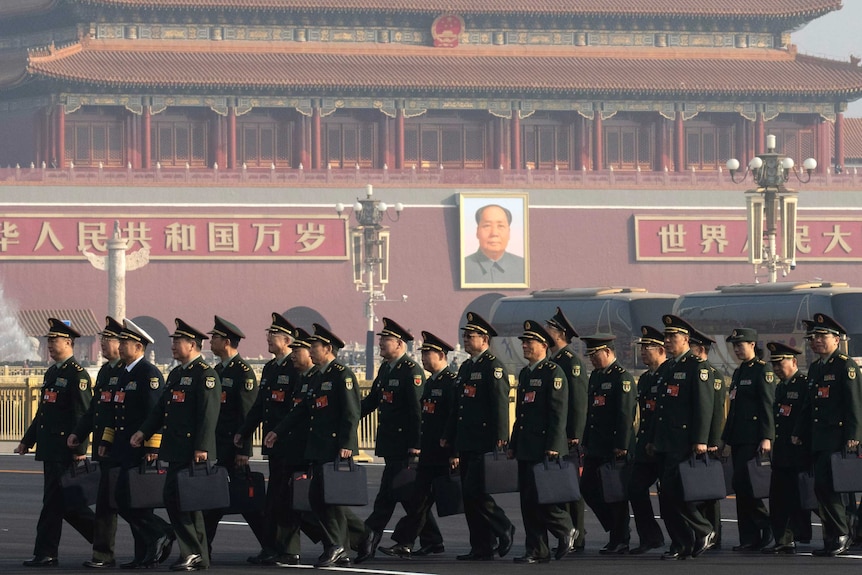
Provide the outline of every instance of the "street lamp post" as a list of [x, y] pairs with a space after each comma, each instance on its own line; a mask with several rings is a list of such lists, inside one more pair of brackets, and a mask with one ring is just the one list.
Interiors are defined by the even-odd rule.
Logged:
[[[404, 208], [403, 204], [396, 202], [394, 209], [396, 214], [394, 218], [389, 214], [389, 206], [384, 202], [374, 199], [372, 185], [367, 185], [365, 198], [356, 200], [352, 207], [358, 225], [351, 227], [351, 255], [353, 267], [353, 280], [357, 290], [366, 294], [365, 313], [367, 319], [365, 376], [372, 379], [374, 372], [374, 342], [375, 302], [386, 300], [384, 289], [389, 280], [389, 234], [388, 227], [381, 224], [384, 214], [392, 221], [398, 221]], [[345, 210], [344, 204], [338, 203], [335, 209], [340, 216]]]
[[[756, 156], [750, 161], [744, 173], [737, 179], [736, 175], [740, 165], [739, 160], [731, 159], [726, 164], [734, 183], [743, 183], [750, 172], [758, 188], [746, 191], [749, 247], [749, 263], [754, 264], [756, 280], [757, 269], [762, 266], [768, 270], [770, 283], [776, 283], [779, 269], [785, 277], [789, 270], [795, 269], [796, 231], [798, 196], [797, 192], [785, 186], [791, 172], [802, 183], [808, 182], [818, 163], [811, 157], [802, 162], [806, 177], [802, 178], [799, 170], [795, 169], [793, 159], [776, 153], [776, 137], [769, 134], [766, 138], [767, 152]], [[781, 244], [778, 243], [778, 228], [781, 223]]]

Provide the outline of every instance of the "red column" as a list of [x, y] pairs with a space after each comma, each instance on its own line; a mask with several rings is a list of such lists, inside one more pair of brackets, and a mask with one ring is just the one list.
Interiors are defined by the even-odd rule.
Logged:
[[579, 169], [583, 170], [584, 168], [589, 169], [590, 165], [590, 138], [589, 125], [586, 117], [578, 115], [578, 120], [580, 143], [580, 148], [579, 152], [580, 158], [580, 162]]
[[130, 121], [132, 137], [130, 140], [132, 147], [131, 161], [134, 168], [139, 169], [143, 167], [142, 160], [141, 143], [142, 119], [140, 116], [132, 114], [130, 117]]
[[295, 124], [294, 139], [297, 152], [294, 167], [298, 168], [301, 163], [304, 169], [310, 168], [310, 161], [308, 141], [308, 124], [306, 116], [297, 112]]
[[227, 125], [227, 169], [237, 169], [237, 122], [236, 109], [233, 105], [228, 108]]
[[749, 160], [747, 145], [747, 130], [748, 120], [741, 116], [736, 122], [735, 142], [734, 143], [735, 149], [730, 156], [739, 160], [741, 166], [746, 166]]
[[[383, 160], [383, 164], [390, 168], [395, 167], [395, 161], [394, 138], [392, 134], [392, 123], [390, 118], [382, 113], [380, 123], [381, 131], [379, 139], [383, 152], [382, 156]], [[382, 165], [374, 167], [382, 168]]]
[[153, 167], [152, 150], [152, 130], [151, 107], [147, 105], [143, 107], [141, 137], [139, 140], [141, 148], [142, 168], [149, 169]]
[[765, 153], [765, 123], [763, 111], [758, 111], [757, 114], [755, 126], [755, 155], [759, 155]]
[[836, 166], [840, 166], [843, 171], [845, 154], [844, 135], [844, 116], [842, 112], [838, 112], [836, 115], [834, 141], [835, 157], [834, 161]]
[[55, 152], [54, 156], [58, 168], [62, 168], [65, 167], [65, 116], [64, 107], [62, 104], [58, 104], [55, 108], [56, 138], [55, 139]]
[[496, 141], [497, 163], [493, 168], [498, 170], [501, 166], [505, 166], [507, 162], [505, 140], [505, 118], [497, 118], [496, 127]]
[[820, 130], [819, 129], [818, 144], [819, 149], [818, 168], [821, 173], [826, 173], [826, 169], [832, 170], [829, 131], [827, 121], [821, 119], [819, 124]]
[[312, 169], [322, 169], [322, 153], [321, 120], [319, 102], [312, 106], [312, 131], [311, 136], [312, 150], [311, 165]]
[[685, 144], [684, 146], [685, 134], [683, 112], [682, 110], [677, 110], [675, 114], [674, 129], [674, 172], [682, 172], [685, 168]]
[[518, 110], [512, 110], [511, 137], [511, 168], [517, 170], [522, 168], [521, 145], [520, 115]]
[[405, 148], [404, 144], [405, 132], [405, 119], [403, 109], [399, 108], [396, 111], [396, 116], [395, 121], [396, 125], [395, 132], [395, 152], [394, 165], [395, 169], [404, 169], [404, 158]]
[[654, 171], [663, 172], [665, 167], [669, 165], [670, 149], [669, 151], [666, 125], [663, 116], [659, 115], [655, 123], [656, 139], [656, 148], [657, 152], [653, 168]]
[[600, 109], [596, 109], [594, 113], [593, 128], [593, 171], [600, 171], [604, 169], [603, 162], [603, 129], [602, 125], [603, 121]]

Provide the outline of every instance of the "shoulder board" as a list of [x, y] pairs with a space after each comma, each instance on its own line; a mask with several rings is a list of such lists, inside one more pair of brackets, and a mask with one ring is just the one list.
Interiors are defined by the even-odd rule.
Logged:
[[200, 359], [198, 363], [203, 369], [211, 369], [211, 367], [207, 362], [202, 359]]
[[491, 361], [493, 361], [497, 360], [496, 356], [488, 352], [487, 355], [487, 359]]
[[844, 361], [848, 360], [849, 358], [849, 357], [843, 354], [839, 353], [837, 357], [841, 360]]
[[704, 363], [708, 361], [707, 359], [695, 356], [695, 360], [696, 359], [698, 363]]
[[544, 367], [546, 367], [551, 370], [553, 370], [560, 366], [551, 360], [546, 360], [545, 364], [544, 362]]
[[613, 367], [613, 370], [618, 373], [623, 373], [626, 371], [625, 370], [621, 365], [617, 364], [616, 363]]
[[761, 365], [766, 365], [766, 362], [761, 359], [757, 359], [756, 358], [755, 363]]
[[330, 366], [338, 371], [343, 371], [345, 370], [345, 366], [342, 365], [334, 362], [330, 364]]
[[563, 356], [564, 357], [571, 358], [575, 357], [571, 350], [567, 349], [568, 348], [563, 348], [560, 353], [559, 355]]
[[69, 365], [73, 367], [78, 371], [84, 371], [84, 368], [77, 363], [77, 362], [73, 360], [71, 361], [70, 361]]
[[247, 372], [252, 370], [250, 366], [247, 362], [243, 361], [242, 364], [243, 371]]
[[447, 369], [441, 373], [440, 377], [444, 377], [448, 379], [453, 380], [457, 379], [457, 374]]
[[411, 369], [415, 367], [416, 367], [416, 365], [413, 361], [406, 357], [402, 363], [402, 364], [408, 368]]

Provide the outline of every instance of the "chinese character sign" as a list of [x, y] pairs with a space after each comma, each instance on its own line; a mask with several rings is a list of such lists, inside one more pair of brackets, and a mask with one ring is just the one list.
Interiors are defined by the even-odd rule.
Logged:
[[251, 216], [218, 216], [158, 215], [124, 218], [113, 215], [95, 216], [84, 214], [24, 214], [0, 217], [0, 259], [65, 259], [82, 258], [81, 251], [97, 254], [107, 253], [107, 242], [111, 235], [114, 221], [119, 220], [121, 236], [129, 241], [129, 252], [149, 247], [151, 260], [189, 259], [216, 260], [330, 260], [347, 259], [347, 220], [339, 217], [288, 215]]
[[[636, 260], [641, 261], [659, 261], [666, 260], [689, 261], [746, 261], [748, 256], [747, 222], [744, 218], [736, 216], [705, 216], [701, 217], [656, 215], [635, 215]], [[810, 217], [801, 219], [797, 222], [795, 243], [796, 259], [800, 261], [862, 261], [862, 220], [837, 217]]]

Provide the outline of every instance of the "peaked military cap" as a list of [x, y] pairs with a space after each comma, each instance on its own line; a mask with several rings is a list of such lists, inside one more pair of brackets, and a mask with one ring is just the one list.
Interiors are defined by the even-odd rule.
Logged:
[[267, 331], [272, 334], [280, 333], [295, 337], [297, 328], [292, 324], [281, 314], [274, 312], [272, 314], [272, 322]]
[[592, 335], [579, 338], [585, 343], [587, 355], [591, 355], [602, 349], [614, 349], [614, 345], [613, 343], [616, 338], [614, 335], [605, 333], [599, 333]]
[[526, 320], [523, 325], [524, 331], [522, 335], [518, 336], [522, 341], [529, 340], [534, 340], [549, 346], [552, 342], [552, 338], [540, 323], [532, 320]]
[[666, 334], [681, 333], [679, 334], [689, 335], [696, 330], [687, 322], [678, 316], [670, 314], [665, 314], [662, 318], [664, 326], [664, 333]]
[[48, 318], [49, 326], [49, 330], [46, 336], [47, 338], [66, 337], [72, 339], [80, 337], [82, 335], [65, 322], [55, 318]]
[[717, 342], [705, 334], [695, 329], [689, 335], [689, 339], [690, 343], [696, 344], [701, 346], [708, 347]]
[[420, 351], [432, 350], [441, 352], [446, 354], [454, 350], [454, 347], [430, 332], [422, 331], [421, 334], [423, 342], [421, 346]]
[[378, 336], [388, 336], [397, 338], [406, 341], [414, 341], [414, 336], [409, 331], [390, 318], [384, 317], [382, 319], [384, 326], [381, 332], [377, 333]]
[[330, 345], [335, 349], [340, 349], [344, 347], [345, 343], [328, 329], [320, 324], [313, 323], [314, 333], [309, 339], [310, 342], [317, 341]]
[[847, 333], [846, 329], [834, 319], [824, 314], [816, 313], [810, 322], [808, 332], [809, 334], [818, 333], [827, 333], [835, 335], [843, 335]]
[[174, 338], [185, 338], [201, 342], [209, 339], [206, 335], [190, 325], [180, 318], [175, 318], [175, 332], [169, 337]]
[[483, 318], [479, 315], [473, 312], [467, 312], [467, 323], [460, 330], [476, 332], [492, 337], [497, 336], [496, 330]]
[[750, 342], [757, 342], [757, 331], [752, 328], [737, 328], [732, 331], [732, 334], [726, 338], [727, 343]]
[[663, 332], [651, 326], [645, 325], [641, 327], [641, 337], [636, 342], [637, 344], [644, 345], [656, 345], [663, 346], [664, 342], [664, 336]]
[[100, 336], [108, 338], [119, 338], [123, 327], [117, 320], [110, 316], [106, 316], [106, 320], [104, 329], [99, 333]]
[[290, 343], [289, 347], [294, 348], [311, 348], [311, 340], [312, 336], [308, 332], [302, 328], [296, 328], [294, 335], [294, 340]]
[[154, 342], [154, 339], [144, 330], [129, 319], [123, 319], [123, 327], [120, 332], [120, 339], [124, 339], [137, 341], [141, 343], [145, 346]]
[[207, 332], [208, 334], [217, 335], [229, 339], [241, 339], [246, 337], [242, 331], [235, 325], [221, 317], [217, 315], [214, 318], [214, 326], [211, 331]]
[[570, 342], [575, 338], [579, 338], [578, 334], [568, 319], [563, 312], [560, 307], [557, 307], [554, 316], [546, 321], [548, 325], [563, 332], [567, 341]]
[[770, 362], [778, 362], [787, 359], [791, 359], [803, 353], [802, 351], [780, 342], [767, 342], [767, 348], [770, 352]]

